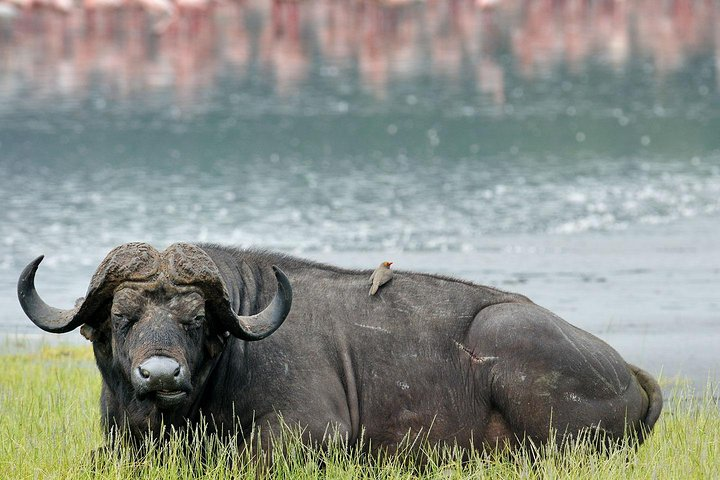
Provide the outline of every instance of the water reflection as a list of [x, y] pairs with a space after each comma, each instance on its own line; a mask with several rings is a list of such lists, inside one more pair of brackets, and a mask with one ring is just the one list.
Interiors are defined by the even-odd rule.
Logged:
[[[578, 73], [600, 63], [620, 73], [632, 67], [634, 60], [643, 59], [647, 75], [662, 78], [677, 71], [699, 54], [712, 55], [719, 71], [720, 29], [716, 26], [720, 13], [717, 2], [710, 0], [637, 1], [543, 0], [468, 1], [454, 0], [405, 1], [319, 0], [311, 2], [250, 0], [241, 2], [198, 0], [85, 0], [82, 4], [68, 0], [0, 0], [0, 103], [43, 101], [52, 96], [82, 96], [92, 84], [102, 84], [106, 92], [120, 98], [147, 91], [172, 91], [180, 104], [200, 101], [211, 84], [224, 75], [259, 75], [265, 85], [282, 96], [297, 93], [314, 76], [331, 78], [357, 77], [363, 89], [383, 99], [394, 82], [430, 76], [448, 86], [470, 86], [492, 103], [503, 104], [508, 97], [508, 74], [518, 74], [527, 79], [544, 78], [560, 67]], [[720, 73], [714, 72], [715, 84], [703, 84], [704, 89], [716, 88]]]
[[[175, 241], [205, 241], [279, 249], [333, 263], [364, 267], [392, 257], [400, 268], [435, 271], [518, 290], [591, 332], [609, 334], [608, 321], [636, 334], [614, 339], [633, 363], [679, 368], [694, 363], [691, 374], [702, 381], [716, 358], [719, 264], [716, 238], [720, 238], [720, 70], [720, 3], [712, 0], [428, 0], [424, 2], [337, 0], [276, 1], [136, 0], [23, 0], [0, 0], [0, 206], [0, 330], [35, 331], [20, 310], [14, 293], [18, 272], [39, 253], [46, 253], [39, 289], [50, 302], [64, 307], [83, 292], [96, 265], [110, 249], [126, 241], [147, 241], [161, 248]], [[650, 362], [641, 359], [647, 332], [660, 332], [666, 341], [646, 340], [656, 346]]]

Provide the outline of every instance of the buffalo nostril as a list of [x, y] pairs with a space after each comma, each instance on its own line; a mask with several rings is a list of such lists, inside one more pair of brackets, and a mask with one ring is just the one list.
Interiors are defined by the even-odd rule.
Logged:
[[186, 370], [177, 361], [172, 358], [163, 356], [153, 356], [143, 361], [136, 369], [132, 379], [136, 388], [146, 391], [151, 391], [166, 390], [171, 391], [180, 388], [185, 380]]

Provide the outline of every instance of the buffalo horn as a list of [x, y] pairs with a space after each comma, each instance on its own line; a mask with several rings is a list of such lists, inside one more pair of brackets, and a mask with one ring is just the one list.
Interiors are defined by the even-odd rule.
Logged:
[[144, 243], [128, 243], [115, 248], [105, 258], [96, 271], [92, 278], [85, 298], [78, 301], [73, 309], [63, 310], [51, 307], [42, 300], [37, 292], [34, 284], [35, 274], [44, 256], [40, 256], [25, 267], [18, 280], [18, 296], [21, 306], [26, 314], [37, 326], [46, 331], [54, 333], [63, 333], [71, 331], [84, 323], [90, 322], [97, 311], [112, 295], [114, 288], [124, 280], [141, 280], [149, 278], [156, 274], [158, 268], [159, 254], [152, 246]]
[[46, 331], [54, 333], [63, 333], [71, 331], [83, 323], [83, 319], [84, 315], [79, 314], [81, 310], [87, 310], [83, 308], [85, 302], [78, 302], [75, 308], [67, 310], [63, 310], [51, 307], [42, 300], [36, 290], [34, 283], [35, 275], [38, 267], [44, 257], [42, 254], [25, 267], [20, 276], [18, 283], [18, 297], [22, 308], [26, 314], [37, 326]]
[[263, 339], [273, 333], [284, 321], [290, 312], [292, 301], [292, 289], [289, 281], [285, 274], [277, 266], [272, 266], [277, 282], [277, 291], [271, 303], [262, 311], [252, 316], [245, 316], [237, 315], [230, 306], [229, 301], [225, 301], [220, 313], [224, 324], [231, 334], [243, 340], [252, 341]]

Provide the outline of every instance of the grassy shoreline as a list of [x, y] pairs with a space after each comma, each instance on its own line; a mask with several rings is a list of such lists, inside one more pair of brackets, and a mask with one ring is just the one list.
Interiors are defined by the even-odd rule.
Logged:
[[[141, 460], [133, 459], [122, 449], [114, 455], [92, 455], [91, 451], [105, 444], [99, 421], [99, 399], [100, 379], [89, 346], [45, 346], [33, 351], [0, 355], [0, 479], [42, 478], [174, 479], [179, 478], [242, 478], [256, 476], [255, 466], [231, 447], [211, 444], [210, 453], [203, 461], [199, 455], [185, 455], [181, 451], [182, 438], [172, 441], [162, 452], [156, 450]], [[543, 449], [535, 461], [525, 452], [511, 456], [476, 454], [467, 462], [462, 463], [459, 452], [450, 449], [427, 452], [427, 469], [421, 473], [398, 457], [375, 460], [362, 459], [360, 453], [332, 447], [326, 452], [314, 452], [293, 441], [268, 474], [274, 478], [418, 478], [604, 478], [719, 478], [720, 452], [720, 412], [717, 386], [708, 385], [704, 392], [696, 392], [687, 386], [678, 385], [673, 391], [653, 432], [644, 445], [635, 452], [631, 446], [626, 446], [608, 455], [595, 454], [582, 445], [569, 446], [564, 453], [554, 446]]]

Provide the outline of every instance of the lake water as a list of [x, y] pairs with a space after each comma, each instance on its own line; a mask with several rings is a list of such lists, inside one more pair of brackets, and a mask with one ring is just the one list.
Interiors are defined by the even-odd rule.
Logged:
[[[48, 302], [65, 308], [84, 293], [95, 266], [113, 246], [129, 241], [147, 241], [161, 248], [175, 241], [204, 241], [270, 248], [346, 266], [369, 268], [388, 258], [399, 268], [444, 273], [519, 292], [613, 344], [626, 358], [657, 374], [686, 376], [699, 385], [720, 372], [720, 30], [718, 2], [533, 2], [500, 2], [492, 9], [469, 2], [429, 2], [390, 6], [332, 1], [266, 4], [249, 0], [182, 12], [168, 21], [135, 8], [96, 13], [1, 10], [0, 43], [0, 333], [38, 334], [18, 306], [14, 287], [21, 268], [37, 255], [46, 254], [36, 283]], [[64, 337], [79, 341], [77, 331]]]

